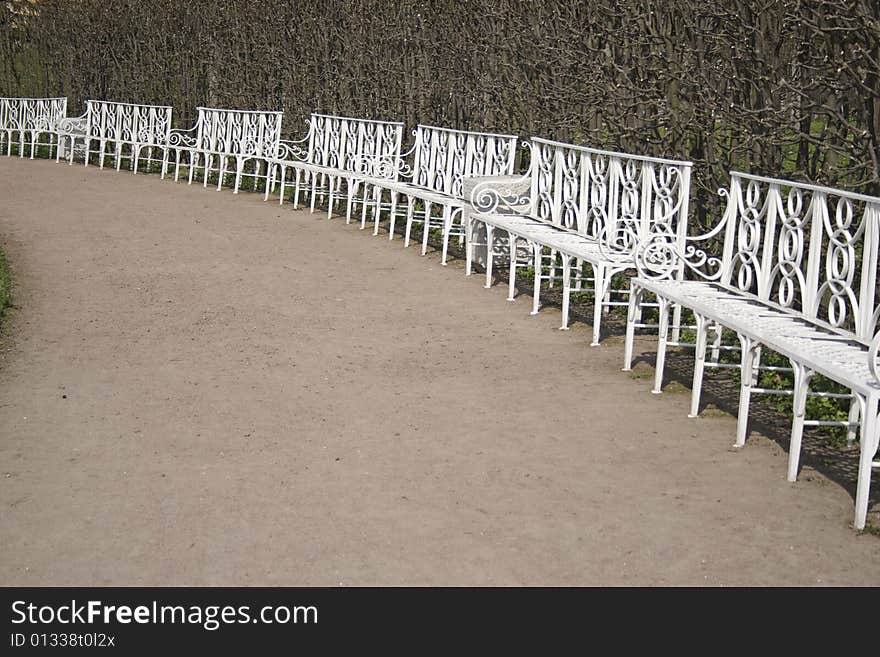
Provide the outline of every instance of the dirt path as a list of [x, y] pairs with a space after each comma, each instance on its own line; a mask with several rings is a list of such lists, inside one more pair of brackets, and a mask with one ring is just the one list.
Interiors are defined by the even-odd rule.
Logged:
[[16, 309], [5, 324], [0, 376], [0, 584], [104, 585], [633, 584], [880, 584], [880, 539], [851, 531], [853, 499], [841, 486], [815, 473], [792, 485], [785, 481], [786, 455], [774, 442], [755, 436], [745, 450], [732, 452], [733, 417], [686, 418], [687, 395], [651, 396], [648, 383], [620, 373], [621, 347], [613, 341], [591, 350], [587, 326], [559, 332], [556, 309], [531, 318], [527, 299], [506, 303], [504, 285], [486, 291], [480, 277], [465, 278], [459, 262], [440, 268], [438, 260], [344, 224], [262, 201], [257, 195], [209, 191], [144, 176], [0, 157], [0, 237], [16, 278]]

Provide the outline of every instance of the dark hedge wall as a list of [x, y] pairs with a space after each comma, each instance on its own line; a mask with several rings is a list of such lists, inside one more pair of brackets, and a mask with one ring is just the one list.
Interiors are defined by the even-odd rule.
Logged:
[[731, 168], [820, 182], [880, 194], [880, 4], [874, 0], [668, 0], [662, 3], [641, 0], [545, 1], [488, 0], [399, 2], [380, 0], [325, 0], [321, 2], [170, 0], [14, 0], [0, 4], [0, 95], [68, 95], [71, 113], [80, 114], [81, 101], [88, 97], [174, 105], [178, 124], [191, 122], [196, 104], [285, 110], [286, 133], [301, 133], [305, 117], [313, 110], [444, 125], [537, 135], [639, 153], [694, 160], [696, 208], [703, 222]]

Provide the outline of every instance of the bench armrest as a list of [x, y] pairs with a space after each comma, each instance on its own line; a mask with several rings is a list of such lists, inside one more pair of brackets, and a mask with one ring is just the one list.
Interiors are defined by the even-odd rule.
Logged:
[[868, 364], [870, 372], [874, 377], [878, 384], [880, 384], [880, 362], [877, 361], [880, 360], [880, 331], [878, 331], [873, 340], [870, 346], [868, 356]]
[[393, 155], [360, 154], [353, 157], [350, 163], [353, 171], [364, 176], [389, 180], [396, 180], [401, 177], [412, 178], [413, 174], [412, 168], [406, 161], [407, 157], [414, 151], [414, 147], [405, 153]]
[[168, 147], [187, 148], [192, 148], [196, 146], [197, 137], [196, 132], [196, 127], [188, 129], [172, 129], [169, 134], [168, 143]]
[[500, 212], [510, 212], [521, 214], [529, 213], [533, 206], [531, 195], [531, 176], [527, 174], [520, 176], [513, 175], [505, 176], [470, 176], [463, 178], [462, 185], [463, 197], [468, 199], [476, 214], [496, 214]]
[[[734, 209], [730, 203], [720, 222], [704, 234], [680, 236], [668, 224], [660, 223], [651, 226], [649, 234], [643, 237], [632, 236], [634, 246], [633, 253], [637, 270], [640, 277], [655, 280], [674, 278], [686, 269], [700, 278], [710, 282], [720, 280], [723, 273], [721, 259], [708, 253], [699, 243], [715, 238], [725, 230]], [[728, 190], [722, 188], [717, 192], [722, 196], [728, 196]]]
[[274, 152], [268, 155], [268, 159], [273, 162], [304, 162], [308, 161], [308, 150], [301, 147], [300, 145], [308, 140], [308, 136], [300, 140], [279, 140]]
[[62, 118], [58, 121], [56, 131], [57, 133], [66, 135], [75, 134], [85, 134], [87, 127], [87, 114], [84, 114], [78, 117], [68, 117]]

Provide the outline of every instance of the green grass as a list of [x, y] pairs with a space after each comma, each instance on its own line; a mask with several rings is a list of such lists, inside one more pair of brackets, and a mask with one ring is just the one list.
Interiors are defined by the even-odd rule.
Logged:
[[880, 537], [880, 527], [869, 524], [859, 533], [863, 534], [872, 535]]

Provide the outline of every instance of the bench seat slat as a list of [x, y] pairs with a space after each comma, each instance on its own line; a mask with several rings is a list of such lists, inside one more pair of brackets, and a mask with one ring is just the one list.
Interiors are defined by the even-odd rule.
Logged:
[[790, 310], [772, 307], [754, 298], [736, 294], [718, 284], [695, 281], [653, 281], [649, 279], [633, 278], [633, 285], [663, 297], [673, 303], [679, 304], [739, 334], [745, 335], [782, 355], [803, 362], [820, 374], [863, 394], [870, 394], [880, 392], [880, 385], [870, 373], [868, 365], [868, 346], [855, 338], [819, 325]]

